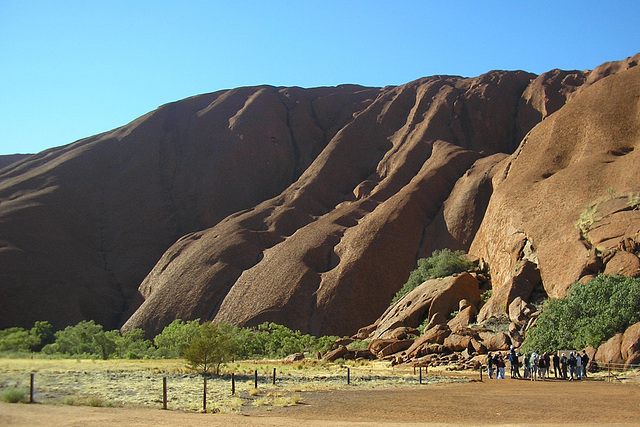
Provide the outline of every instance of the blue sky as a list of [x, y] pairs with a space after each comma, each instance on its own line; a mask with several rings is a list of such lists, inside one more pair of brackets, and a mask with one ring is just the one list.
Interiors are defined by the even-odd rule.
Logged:
[[119, 127], [163, 104], [194, 95], [242, 86], [263, 84], [310, 87], [353, 83], [372, 86], [398, 85], [432, 74], [476, 76], [493, 69], [524, 70], [540, 74], [551, 69], [591, 69], [606, 61], [623, 59], [640, 51], [640, 1], [630, 1], [347, 1], [167, 1], [107, 0], [59, 1], [0, 0], [0, 154], [36, 152]]

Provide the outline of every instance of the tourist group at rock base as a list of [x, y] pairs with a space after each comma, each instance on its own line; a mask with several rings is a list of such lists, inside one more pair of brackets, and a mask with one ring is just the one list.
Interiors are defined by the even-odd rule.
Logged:
[[[539, 354], [535, 351], [529, 354], [518, 354], [512, 346], [509, 352], [503, 354], [499, 352], [487, 354], [486, 366], [489, 379], [504, 379], [507, 361], [510, 367], [510, 374], [512, 379], [528, 379], [532, 381], [545, 381], [553, 372], [554, 379], [559, 379], [572, 381], [587, 378], [587, 369], [589, 358], [585, 351], [581, 353], [577, 351], [556, 351], [551, 355], [545, 352]], [[522, 366], [523, 374], [519, 373]]]

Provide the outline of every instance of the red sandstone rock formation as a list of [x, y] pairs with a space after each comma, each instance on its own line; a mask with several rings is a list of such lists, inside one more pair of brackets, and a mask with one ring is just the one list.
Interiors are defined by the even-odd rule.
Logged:
[[479, 158], [496, 153], [512, 151], [517, 144], [513, 122], [520, 96], [534, 76], [524, 73], [493, 72], [477, 78], [433, 77], [386, 90], [338, 133], [298, 180], [278, 196], [247, 211], [230, 217], [208, 230], [183, 239], [166, 253], [140, 287], [146, 300], [124, 326], [156, 331], [174, 318], [200, 318], [252, 325], [269, 320], [315, 334], [352, 334], [359, 327], [373, 322], [386, 307], [413, 267], [424, 243], [425, 227], [435, 218], [457, 182]]
[[[118, 327], [142, 301], [138, 293], [139, 285], [165, 251], [182, 236], [214, 225], [226, 217], [277, 195], [298, 178], [339, 129], [352, 120], [352, 115], [371, 103], [381, 90], [351, 86], [311, 89], [264, 87], [231, 90], [202, 95], [165, 105], [121, 128], [31, 156], [0, 170], [0, 328], [17, 325], [29, 328], [36, 320], [49, 320], [58, 328], [85, 319], [94, 319], [108, 328]], [[234, 261], [242, 268], [246, 261], [236, 256]], [[171, 303], [188, 304], [192, 302], [175, 300]]]
[[[637, 210], [607, 209], [610, 225], [598, 224], [582, 235], [574, 225], [585, 206], [593, 206], [611, 187], [617, 194], [640, 193], [637, 182], [639, 123], [637, 119], [640, 70], [638, 56], [588, 72], [554, 70], [539, 76], [521, 72], [494, 71], [475, 78], [436, 76], [385, 89], [350, 86], [316, 89], [252, 87], [198, 96], [164, 106], [121, 128], [29, 157], [0, 171], [0, 298], [6, 308], [0, 312], [0, 328], [46, 319], [60, 327], [90, 317], [110, 328], [128, 319], [123, 328], [143, 327], [151, 336], [176, 318], [232, 321], [240, 325], [254, 325], [267, 320], [315, 334], [350, 334], [379, 318], [418, 260], [443, 247], [468, 250], [490, 264], [494, 296], [479, 311], [480, 320], [508, 314], [522, 324], [527, 301], [539, 295], [561, 296], [573, 281], [608, 269], [636, 271], [624, 253], [637, 253]], [[502, 349], [513, 337], [505, 335], [501, 343], [469, 343]], [[607, 242], [604, 253], [594, 242]], [[621, 217], [628, 224], [621, 235]]]
[[[469, 250], [486, 260], [491, 268], [494, 289], [492, 298], [481, 310], [479, 320], [503, 313], [517, 296], [527, 301], [533, 291], [542, 286], [550, 297], [563, 296], [570, 285], [585, 275], [602, 272], [608, 256], [617, 251], [635, 252], [640, 236], [640, 212], [622, 200], [603, 202], [595, 212], [595, 220], [584, 235], [576, 225], [583, 211], [598, 202], [613, 197], [607, 193], [640, 194], [636, 171], [640, 169], [640, 123], [637, 118], [640, 92], [640, 66], [601, 79], [573, 96], [569, 102], [534, 128], [524, 139], [516, 152], [497, 166], [492, 182], [493, 192], [481, 224]], [[614, 256], [615, 271], [637, 270], [637, 262], [625, 268], [623, 257]], [[596, 250], [606, 255], [604, 260], [593, 258]]]

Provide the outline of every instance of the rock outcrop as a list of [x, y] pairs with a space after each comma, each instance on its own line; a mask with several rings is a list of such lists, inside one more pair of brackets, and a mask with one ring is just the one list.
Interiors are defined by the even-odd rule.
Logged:
[[527, 302], [533, 293], [557, 297], [563, 296], [570, 285], [584, 276], [605, 271], [608, 258], [613, 263], [610, 268], [619, 271], [637, 271], [637, 265], [622, 256], [607, 257], [618, 251], [635, 252], [640, 230], [640, 212], [619, 199], [599, 204], [602, 213], [595, 212], [586, 234], [580, 231], [581, 212], [593, 210], [594, 203], [616, 196], [607, 193], [640, 194], [640, 187], [633, 172], [640, 168], [640, 134], [638, 116], [640, 85], [640, 67], [634, 67], [602, 79], [575, 93], [565, 105], [534, 128], [523, 140], [516, 152], [497, 166], [492, 182], [493, 192], [482, 222], [470, 248], [471, 252], [487, 261], [492, 272], [493, 296], [479, 314], [479, 321], [504, 313], [518, 295]]
[[[152, 336], [176, 318], [226, 321], [249, 326], [270, 320], [307, 333], [349, 335], [378, 320], [419, 259], [445, 247], [468, 251], [490, 265], [494, 296], [480, 308], [479, 296], [483, 283], [474, 283], [474, 294], [456, 295], [445, 308], [412, 314], [419, 322], [430, 316], [428, 330], [448, 322], [451, 335], [438, 334], [436, 346], [453, 345], [456, 336], [468, 336], [467, 352], [485, 348], [501, 348], [517, 338], [534, 310], [527, 305], [545, 296], [560, 297], [572, 282], [603, 271], [638, 272], [628, 255], [638, 253], [638, 211], [633, 208], [614, 208], [601, 199], [612, 188], [616, 198], [640, 193], [634, 171], [638, 171], [640, 69], [637, 56], [617, 63], [608, 63], [590, 72], [553, 70], [540, 76], [522, 72], [493, 71], [478, 77], [432, 76], [395, 87], [277, 88], [266, 86], [221, 91], [168, 104], [119, 129], [28, 157], [0, 171], [0, 326], [31, 326], [35, 320], [49, 320], [58, 328], [90, 317], [108, 327], [142, 328]], [[475, 314], [480, 321], [503, 317], [513, 324], [499, 343], [463, 332]], [[604, 219], [582, 232], [576, 225], [583, 209], [598, 202]], [[388, 326], [404, 351], [414, 351], [400, 328]], [[455, 319], [445, 318], [458, 309]]]

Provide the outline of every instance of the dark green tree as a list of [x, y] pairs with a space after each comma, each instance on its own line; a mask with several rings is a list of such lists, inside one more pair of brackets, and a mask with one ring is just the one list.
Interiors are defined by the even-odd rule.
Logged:
[[34, 325], [30, 330], [30, 334], [32, 338], [31, 350], [36, 352], [41, 350], [45, 345], [55, 342], [55, 336], [53, 326], [47, 321], [36, 321]]
[[600, 275], [586, 283], [576, 283], [571, 286], [566, 297], [546, 301], [534, 327], [528, 330], [522, 347], [523, 351], [554, 351], [560, 349], [580, 349], [590, 346], [597, 347], [603, 342], [619, 332], [623, 332], [630, 326], [640, 321], [640, 279], [616, 275]]

